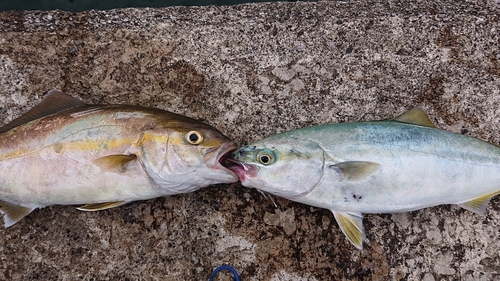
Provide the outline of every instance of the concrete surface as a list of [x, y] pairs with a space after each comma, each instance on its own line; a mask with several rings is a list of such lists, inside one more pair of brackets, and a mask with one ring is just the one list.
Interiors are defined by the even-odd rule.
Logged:
[[[125, 103], [162, 108], [204, 120], [215, 126], [241, 144], [278, 132], [315, 124], [390, 118], [415, 106], [423, 106], [437, 126], [499, 144], [500, 140], [500, 5], [499, 1], [364, 1], [256, 4], [227, 7], [177, 7], [162, 9], [129, 9], [72, 14], [58, 11], [0, 13], [0, 118], [6, 123], [38, 102], [43, 92], [56, 87], [89, 103]], [[347, 242], [329, 211], [277, 199], [277, 208], [256, 191], [236, 185], [214, 186], [195, 193], [134, 203], [114, 209], [94, 213], [80, 212], [70, 206], [55, 206], [36, 211], [11, 228], [0, 231], [0, 280], [207, 280], [213, 269], [222, 264], [230, 264], [240, 272], [243, 280], [492, 280], [500, 278], [500, 197], [494, 197], [485, 217], [479, 216], [454, 206], [443, 206], [402, 214], [366, 215], [364, 221], [368, 241], [360, 252]], [[223, 273], [218, 280], [232, 280]]]

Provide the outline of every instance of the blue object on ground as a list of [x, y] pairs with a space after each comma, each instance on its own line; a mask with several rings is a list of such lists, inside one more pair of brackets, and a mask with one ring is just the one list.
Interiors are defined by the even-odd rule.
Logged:
[[222, 265], [215, 269], [211, 275], [209, 281], [213, 281], [218, 272], [222, 270], [228, 270], [232, 272], [235, 279], [235, 281], [241, 281], [236, 270], [232, 267], [227, 265]]

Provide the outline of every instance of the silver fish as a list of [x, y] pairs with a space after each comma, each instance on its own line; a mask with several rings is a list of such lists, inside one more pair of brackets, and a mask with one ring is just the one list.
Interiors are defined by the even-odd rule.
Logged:
[[480, 140], [436, 128], [422, 109], [414, 109], [392, 120], [383, 121], [343, 123], [304, 128], [275, 135], [240, 148], [230, 156], [227, 166], [237, 174], [244, 186], [251, 187], [298, 202], [331, 210], [341, 229], [351, 243], [361, 250], [364, 236], [361, 213], [390, 213], [411, 211], [443, 204], [456, 204], [475, 213], [483, 214], [491, 197], [500, 193], [500, 147]]
[[0, 129], [0, 212], [4, 214], [4, 226], [9, 227], [37, 208], [58, 204], [62, 205], [85, 204], [77, 209], [88, 211], [101, 210], [118, 206], [134, 201], [194, 191], [211, 184], [236, 182], [237, 177], [220, 163], [235, 146], [232, 141], [213, 127], [187, 117], [157, 109], [123, 105], [88, 105], [59, 91], [50, 91], [40, 104], [9, 124]]

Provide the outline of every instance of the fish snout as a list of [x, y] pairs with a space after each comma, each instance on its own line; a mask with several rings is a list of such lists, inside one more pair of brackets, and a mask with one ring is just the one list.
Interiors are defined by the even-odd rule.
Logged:
[[232, 151], [234, 152], [230, 154], [231, 158], [237, 161], [237, 159], [241, 159], [245, 157], [246, 153], [243, 149], [238, 149], [240, 150]]

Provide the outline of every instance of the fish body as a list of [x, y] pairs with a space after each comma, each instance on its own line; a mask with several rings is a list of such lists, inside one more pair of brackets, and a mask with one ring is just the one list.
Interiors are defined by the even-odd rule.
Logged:
[[416, 109], [402, 115], [394, 120], [333, 124], [305, 128], [274, 135], [241, 148], [234, 152], [229, 167], [238, 174], [243, 185], [257, 189], [298, 202], [331, 210], [343, 232], [356, 247], [361, 248], [364, 235], [361, 213], [390, 213], [411, 211], [443, 204], [455, 204], [477, 213], [483, 213], [490, 198], [500, 192], [500, 147], [474, 138], [435, 128], [423, 111]]
[[41, 104], [2, 129], [0, 135], [0, 209], [4, 214], [5, 227], [11, 226], [34, 209], [56, 204], [64, 205], [85, 204], [80, 210], [99, 210], [117, 206], [133, 201], [194, 191], [211, 184], [235, 182], [237, 178], [232, 172], [221, 165], [219, 161], [230, 151], [235, 148], [231, 140], [209, 125], [183, 116], [157, 109], [123, 105], [86, 105], [77, 100], [56, 91], [51, 91]]

